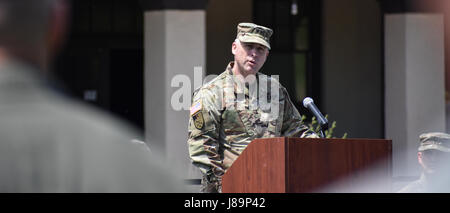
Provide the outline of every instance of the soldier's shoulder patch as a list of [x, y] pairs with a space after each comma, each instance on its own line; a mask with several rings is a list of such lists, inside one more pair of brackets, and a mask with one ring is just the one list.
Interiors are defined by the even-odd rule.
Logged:
[[200, 100], [196, 102], [191, 106], [190, 110], [190, 114], [191, 116], [195, 114], [202, 109], [202, 103]]
[[193, 115], [192, 116], [194, 124], [195, 127], [200, 130], [203, 128], [204, 124], [204, 120], [203, 115], [201, 111], [199, 111]]

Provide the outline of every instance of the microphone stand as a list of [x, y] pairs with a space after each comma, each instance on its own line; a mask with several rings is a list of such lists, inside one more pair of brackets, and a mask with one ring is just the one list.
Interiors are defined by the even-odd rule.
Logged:
[[324, 134], [322, 130], [320, 130], [320, 136], [321, 138], [325, 138]]
[[321, 138], [325, 138], [324, 130], [325, 132], [328, 128], [328, 123], [324, 123], [323, 125], [322, 123], [320, 130], [320, 134]]

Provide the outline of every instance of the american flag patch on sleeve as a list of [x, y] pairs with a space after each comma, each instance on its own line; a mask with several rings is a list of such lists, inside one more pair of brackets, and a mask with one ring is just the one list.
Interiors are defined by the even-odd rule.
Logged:
[[198, 112], [198, 111], [202, 109], [202, 105], [201, 101], [199, 101], [195, 102], [191, 107], [190, 110], [190, 114], [191, 116]]

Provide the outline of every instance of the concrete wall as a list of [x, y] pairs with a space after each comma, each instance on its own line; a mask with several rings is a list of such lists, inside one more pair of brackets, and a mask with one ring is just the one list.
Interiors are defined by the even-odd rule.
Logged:
[[[145, 12], [145, 35], [144, 39], [145, 51], [145, 129], [146, 142], [150, 145], [150, 149], [157, 148], [165, 150], [165, 155], [173, 168], [187, 175], [180, 178], [200, 178], [199, 172], [193, 166], [188, 158], [187, 139], [187, 131], [189, 115], [190, 95], [193, 89], [194, 69], [197, 66], [205, 67], [206, 34], [205, 15], [205, 10], [164, 10], [160, 11], [151, 11]], [[175, 92], [182, 90], [186, 92], [188, 104], [186, 109], [178, 110], [172, 106], [171, 99]], [[186, 76], [188, 83], [184, 85], [171, 85], [174, 77], [178, 75]], [[181, 89], [183, 86], [185, 90]]]
[[381, 25], [381, 12], [377, 0], [323, 0], [323, 53], [322, 57], [323, 73], [322, 85], [323, 89], [322, 97], [323, 111], [330, 115], [329, 121], [337, 120], [336, 136], [342, 136], [345, 131], [350, 138], [383, 138], [383, 118], [382, 67], [381, 52], [382, 48]]

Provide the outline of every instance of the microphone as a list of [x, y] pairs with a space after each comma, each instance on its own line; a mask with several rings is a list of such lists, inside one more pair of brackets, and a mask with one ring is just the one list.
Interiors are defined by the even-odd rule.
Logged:
[[316, 106], [314, 103], [313, 99], [309, 98], [311, 97], [306, 97], [303, 101], [303, 106], [309, 110], [317, 119], [322, 130], [324, 131], [328, 129], [328, 120], [324, 117], [320, 111]]

